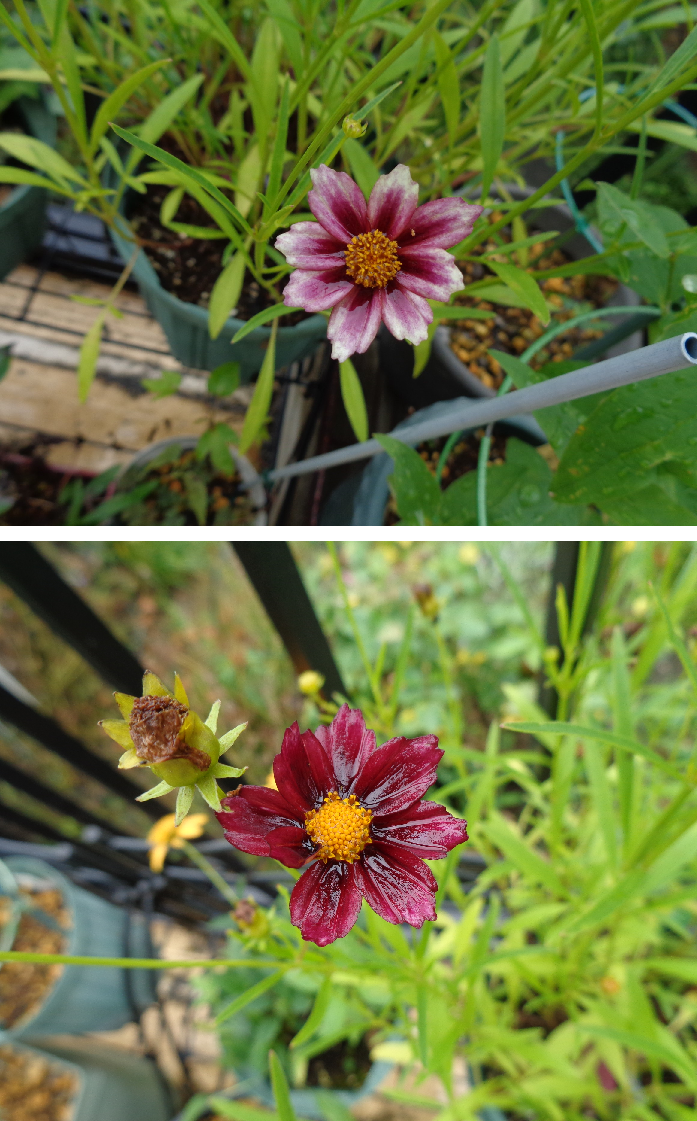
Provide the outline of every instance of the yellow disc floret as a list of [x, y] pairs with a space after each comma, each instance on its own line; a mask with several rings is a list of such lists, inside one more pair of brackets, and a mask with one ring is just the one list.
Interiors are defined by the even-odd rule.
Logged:
[[336, 791], [331, 791], [324, 799], [321, 808], [310, 811], [305, 815], [305, 826], [309, 837], [320, 848], [316, 855], [325, 863], [330, 859], [334, 859], [352, 863], [358, 860], [366, 845], [372, 843], [368, 832], [373, 813], [361, 806], [354, 794], [342, 799]]
[[402, 267], [398, 257], [398, 244], [376, 229], [369, 232], [354, 236], [347, 246], [345, 253], [346, 272], [356, 283], [369, 288], [384, 288]]

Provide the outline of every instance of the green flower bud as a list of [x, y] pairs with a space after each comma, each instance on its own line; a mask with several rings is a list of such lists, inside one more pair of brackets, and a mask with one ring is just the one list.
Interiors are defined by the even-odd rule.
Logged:
[[358, 120], [350, 114], [344, 118], [342, 125], [342, 129], [346, 136], [350, 138], [357, 139], [364, 135], [367, 130], [367, 125]]

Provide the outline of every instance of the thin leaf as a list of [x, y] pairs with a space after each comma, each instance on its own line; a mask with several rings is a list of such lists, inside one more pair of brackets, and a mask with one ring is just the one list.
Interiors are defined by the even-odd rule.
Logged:
[[179, 826], [187, 815], [191, 806], [194, 795], [194, 787], [190, 786], [184, 786], [179, 789], [177, 794], [175, 816], [175, 826]]
[[380, 171], [368, 151], [358, 140], [349, 138], [344, 141], [343, 150], [348, 160], [351, 172], [364, 195], [368, 197], [380, 175]]
[[[96, 151], [101, 140], [105, 135], [111, 120], [116, 118], [121, 109], [138, 87], [159, 69], [168, 64], [172, 60], [164, 59], [150, 64], [139, 70], [128, 78], [102, 102], [95, 117], [90, 136], [90, 150], [93, 155]], [[197, 75], [197, 85], [203, 79], [203, 75]], [[181, 86], [176, 92], [180, 93]]]
[[244, 453], [256, 440], [266, 421], [272, 397], [275, 373], [275, 356], [278, 322], [277, 317], [273, 323], [269, 342], [251, 402], [246, 413], [240, 445], [240, 450]]
[[489, 261], [489, 265], [504, 282], [545, 325], [549, 323], [551, 316], [550, 310], [537, 282], [529, 273], [509, 263], [504, 263]]
[[76, 182], [83, 187], [87, 187], [87, 183], [81, 175], [57, 152], [47, 144], [37, 138], [16, 133], [0, 133], [0, 148], [16, 159], [47, 174], [59, 181], [64, 180]]
[[206, 16], [214, 32], [214, 36], [228, 51], [243, 76], [248, 79], [250, 75], [250, 67], [246, 56], [234, 37], [227, 24], [208, 0], [197, 0], [197, 5]]
[[480, 118], [479, 127], [483, 166], [481, 190], [482, 198], [487, 198], [503, 148], [505, 133], [505, 86], [501, 62], [498, 38], [493, 34], [487, 45], [484, 61], [480, 97]]
[[285, 160], [287, 136], [288, 130], [290, 91], [287, 77], [283, 89], [280, 104], [268, 182], [266, 191], [269, 202], [269, 211], [273, 211], [278, 193], [280, 189], [283, 167]]
[[236, 332], [231, 341], [232, 345], [238, 342], [259, 327], [286, 314], [290, 314], [301, 309], [288, 307], [284, 304], [278, 304], [263, 310], [249, 320]]
[[599, 740], [648, 759], [656, 766], [676, 777], [681, 777], [679, 771], [652, 749], [631, 738], [620, 735], [608, 729], [596, 728], [570, 723], [552, 721], [542, 724], [523, 722], [506, 722], [501, 726], [509, 730], [534, 734], [540, 733], [547, 734], [573, 735], [584, 738]]
[[269, 1064], [271, 1081], [279, 1117], [279, 1121], [296, 1121], [296, 1116], [292, 1106], [288, 1084], [283, 1068], [275, 1052], [272, 1049], [269, 1053]]
[[243, 285], [246, 265], [246, 259], [244, 253], [237, 251], [218, 277], [213, 287], [209, 301], [208, 316], [208, 327], [210, 336], [213, 340], [218, 337], [228, 318], [236, 308]]
[[166, 794], [172, 792], [177, 788], [163, 781], [157, 785], [137, 797], [135, 801], [143, 802]]
[[314, 1033], [320, 1025], [325, 1015], [331, 998], [333, 985], [331, 976], [327, 976], [323, 981], [319, 989], [309, 1016], [303, 1025], [291, 1041], [289, 1047], [293, 1049], [305, 1043]]
[[354, 366], [350, 359], [340, 363], [340, 379], [342, 398], [351, 425], [358, 441], [363, 442], [368, 439], [368, 416], [362, 387]]
[[652, 590], [658, 604], [666, 626], [670, 643], [680, 659], [694, 689], [697, 694], [697, 669], [685, 643], [675, 626], [663, 599], [655, 586], [650, 584]]
[[213, 196], [227, 212], [231, 214], [246, 233], [251, 234], [251, 230], [247, 222], [232, 203], [201, 173], [190, 167], [175, 157], [150, 143], [143, 140], [139, 136], [112, 123], [111, 126], [116, 133], [131, 144], [137, 149], [180, 174], [183, 181], [188, 184], [193, 183], [195, 187], [202, 187], [204, 191]]
[[96, 369], [100, 351], [102, 331], [106, 315], [105, 311], [97, 318], [89, 329], [81, 345], [77, 371], [79, 400], [81, 404], [85, 402], [96, 373]]
[[437, 79], [440, 96], [443, 107], [448, 135], [451, 146], [455, 143], [456, 134], [460, 116], [460, 93], [458, 73], [453, 57], [448, 46], [440, 34], [434, 30], [433, 37], [438, 70]]
[[280, 969], [274, 973], [264, 978], [241, 994], [221, 1011], [213, 1021], [215, 1028], [219, 1026], [258, 997], [269, 990], [282, 978], [284, 971]]

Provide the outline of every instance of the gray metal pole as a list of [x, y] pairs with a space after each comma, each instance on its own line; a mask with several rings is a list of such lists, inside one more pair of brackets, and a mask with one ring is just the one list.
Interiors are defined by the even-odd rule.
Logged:
[[[697, 333], [690, 332], [583, 368], [502, 396], [483, 400], [476, 400], [455, 409], [447, 416], [388, 433], [402, 443], [414, 446], [425, 440], [441, 437], [462, 429], [478, 427], [513, 416], [523, 414], [683, 369], [688, 365], [697, 365]], [[270, 482], [374, 456], [384, 451], [376, 439], [372, 439], [270, 471], [267, 476]]]

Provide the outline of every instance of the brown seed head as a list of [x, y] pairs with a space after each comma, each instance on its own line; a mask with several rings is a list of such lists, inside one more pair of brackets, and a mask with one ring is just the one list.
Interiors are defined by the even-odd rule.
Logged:
[[180, 734], [182, 725], [188, 713], [187, 707], [171, 697], [155, 696], [136, 698], [130, 718], [129, 729], [138, 757], [151, 765], [158, 764], [176, 759], [185, 759], [203, 771], [209, 767], [211, 760], [206, 753], [188, 744]]

